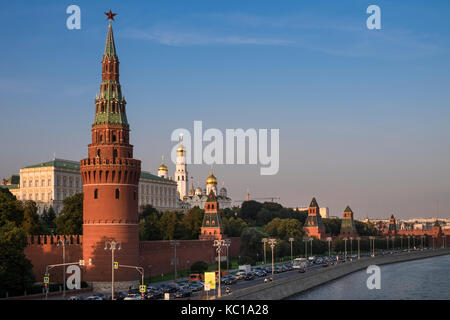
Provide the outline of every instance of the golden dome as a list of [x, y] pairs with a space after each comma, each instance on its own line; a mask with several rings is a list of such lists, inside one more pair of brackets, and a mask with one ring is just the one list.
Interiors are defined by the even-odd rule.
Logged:
[[158, 171], [162, 171], [160, 170], [164, 171], [168, 171], [168, 169], [166, 165], [162, 164], [161, 164], [158, 169]]
[[217, 185], [217, 180], [215, 176], [214, 176], [212, 172], [210, 172], [210, 174], [208, 178], [206, 180], [206, 184], [213, 184]]

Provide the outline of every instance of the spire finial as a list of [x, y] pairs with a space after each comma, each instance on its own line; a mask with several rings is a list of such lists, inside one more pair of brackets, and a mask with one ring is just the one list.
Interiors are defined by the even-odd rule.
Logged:
[[162, 164], [164, 164], [164, 155], [162, 155]]
[[111, 25], [111, 20], [114, 21], [114, 16], [118, 15], [114, 13], [113, 13], [110, 8], [109, 12], [107, 12], [103, 13], [107, 16], [107, 21], [108, 19]]

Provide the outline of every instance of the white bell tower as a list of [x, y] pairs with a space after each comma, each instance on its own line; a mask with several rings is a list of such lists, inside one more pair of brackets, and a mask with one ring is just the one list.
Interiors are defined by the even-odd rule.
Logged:
[[188, 189], [188, 175], [186, 163], [186, 151], [182, 143], [184, 135], [180, 134], [180, 144], [177, 149], [176, 168], [174, 177], [177, 184], [177, 190], [181, 200], [187, 195]]

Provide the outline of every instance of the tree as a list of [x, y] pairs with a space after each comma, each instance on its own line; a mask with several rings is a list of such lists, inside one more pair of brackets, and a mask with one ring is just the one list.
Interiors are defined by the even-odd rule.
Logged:
[[202, 274], [207, 271], [209, 266], [208, 265], [206, 262], [202, 261], [197, 261], [192, 264], [190, 268], [192, 274], [193, 273], [198, 273]]
[[203, 221], [204, 211], [197, 206], [196, 206], [192, 208], [184, 215], [183, 216], [181, 222], [183, 225], [187, 233], [185, 238], [190, 239], [198, 239]]
[[55, 220], [56, 218], [56, 214], [52, 206], [51, 205], [47, 211], [45, 208], [40, 218], [41, 219], [41, 223], [43, 227], [46, 234], [49, 234], [54, 232], [56, 228]]
[[139, 220], [145, 220], [146, 217], [156, 214], [158, 214], [158, 211], [151, 205], [145, 205], [139, 215]]
[[340, 230], [342, 222], [342, 219], [330, 218], [324, 218], [322, 219], [326, 229], [326, 233], [332, 234], [330, 235], [332, 236], [337, 236], [340, 234]]
[[17, 226], [14, 221], [6, 221], [0, 228], [0, 296], [4, 296], [7, 291], [10, 295], [17, 294], [23, 294], [24, 290], [31, 287], [35, 281], [34, 275], [33, 275], [31, 262], [25, 257], [24, 250], [27, 244], [26, 233]]
[[239, 218], [230, 217], [229, 219], [225, 218], [222, 218], [222, 221], [224, 229], [224, 233], [230, 237], [239, 237], [244, 229], [247, 227], [247, 223], [243, 220]]
[[42, 226], [40, 222], [39, 216], [37, 212], [38, 210], [35, 202], [30, 200], [23, 202], [22, 206], [24, 214], [23, 216], [22, 227], [26, 235], [37, 235], [42, 233]]
[[243, 202], [241, 207], [240, 214], [241, 218], [248, 223], [252, 221], [255, 221], [257, 216], [258, 211], [262, 208], [262, 204], [261, 203], [256, 201], [250, 200], [251, 201], [247, 201]]
[[23, 209], [20, 202], [16, 200], [16, 198], [11, 193], [8, 189], [0, 188], [0, 226], [8, 222], [9, 221], [13, 222], [16, 226], [20, 226], [22, 224], [24, 215]]
[[304, 233], [302, 225], [298, 220], [294, 219], [285, 219], [275, 218], [265, 226], [265, 230], [271, 237], [275, 237], [281, 239], [287, 240], [291, 237], [303, 237]]
[[79, 193], [74, 195], [63, 200], [63, 208], [60, 213], [55, 219], [56, 231], [58, 234], [65, 235], [71, 235], [82, 234], [82, 227], [83, 205], [83, 194]]
[[178, 238], [175, 236], [177, 236], [176, 232], [178, 229], [179, 220], [176, 212], [172, 211], [167, 211], [162, 214], [160, 221], [161, 228], [162, 232], [162, 236], [163, 240], [172, 240]]
[[268, 236], [256, 228], [245, 228], [241, 235], [241, 256], [247, 256], [252, 258], [256, 261], [259, 254], [259, 258], [263, 254], [263, 250], [262, 239]]
[[145, 215], [145, 218], [140, 220], [139, 225], [140, 228], [139, 235], [140, 240], [144, 241], [153, 240], [162, 240], [163, 236], [159, 219], [159, 215], [157, 211], [153, 212]]

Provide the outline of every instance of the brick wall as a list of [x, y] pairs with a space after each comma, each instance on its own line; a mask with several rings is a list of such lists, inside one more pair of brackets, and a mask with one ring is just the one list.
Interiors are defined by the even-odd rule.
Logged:
[[[57, 264], [62, 263], [63, 259], [62, 247], [57, 245], [58, 240], [64, 238], [61, 236], [30, 236], [28, 239], [28, 244], [24, 252], [26, 257], [30, 260], [33, 265], [33, 270], [37, 282], [42, 282], [46, 266], [52, 264]], [[169, 241], [144, 241], [139, 244], [140, 255], [139, 253], [140, 266], [144, 267], [146, 277], [158, 275], [162, 273], [169, 273], [175, 271], [171, 261], [174, 255], [174, 250]], [[213, 246], [213, 241], [191, 240], [180, 240], [177, 249], [177, 255], [179, 263], [178, 270], [188, 269], [193, 262], [200, 261], [204, 261], [208, 263], [214, 263], [217, 255]], [[72, 244], [66, 246], [66, 262], [78, 262], [82, 257], [82, 250], [83, 236], [66, 236], [66, 241], [72, 239]], [[231, 238], [231, 245], [229, 248], [229, 257], [235, 257], [239, 256], [240, 250], [240, 238]], [[62, 279], [62, 268], [58, 267], [50, 270], [51, 282], [60, 282]], [[226, 256], [226, 251], [224, 248], [221, 255]], [[139, 279], [137, 273], [135, 278]], [[83, 274], [81, 279], [84, 280]]]

